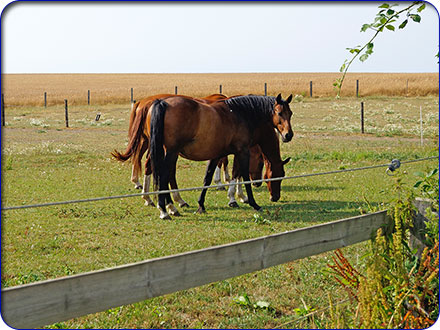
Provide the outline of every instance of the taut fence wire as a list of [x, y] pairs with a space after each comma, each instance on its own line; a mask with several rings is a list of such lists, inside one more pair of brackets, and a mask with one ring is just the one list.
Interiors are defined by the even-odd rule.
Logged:
[[91, 202], [115, 199], [138, 197], [148, 195], [157, 195], [167, 193], [193, 191], [234, 186], [242, 184], [253, 183], [268, 182], [275, 181], [296, 179], [317, 176], [336, 174], [350, 172], [379, 168], [383, 167], [387, 167], [387, 173], [392, 172], [400, 166], [400, 164], [406, 164], [430, 160], [438, 159], [438, 155], [429, 157], [404, 161], [394, 160], [389, 164], [383, 164], [360, 167], [356, 168], [336, 170], [323, 172], [304, 174], [266, 179], [255, 180], [230, 183], [206, 186], [166, 190], [132, 194], [109, 196], [63, 201], [36, 204], [2, 207], [2, 211], [14, 210], [45, 207], [79, 203]]

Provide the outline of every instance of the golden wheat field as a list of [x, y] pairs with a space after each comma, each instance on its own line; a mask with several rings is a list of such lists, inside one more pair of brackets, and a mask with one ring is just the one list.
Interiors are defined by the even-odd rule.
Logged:
[[[175, 93], [176, 86], [179, 94], [194, 96], [204, 96], [219, 92], [222, 84], [222, 93], [227, 95], [248, 94], [264, 94], [265, 84], [267, 84], [267, 94], [272, 95], [280, 93], [284, 95], [292, 94], [297, 95], [310, 96], [310, 82], [312, 81], [312, 89], [313, 97], [329, 97], [337, 95], [332, 85], [336, 79], [341, 77], [340, 73], [212, 73], [208, 74], [2, 74], [2, 92], [4, 96], [6, 106], [38, 106], [44, 104], [44, 93], [47, 92], [47, 105], [62, 104], [66, 98], [70, 104], [88, 104], [88, 90], [90, 90], [90, 104], [122, 104], [130, 101], [132, 87], [134, 99], [140, 99], [151, 95], [163, 93]], [[356, 80], [359, 80], [359, 96], [416, 96], [439, 95], [438, 73], [348, 73], [342, 89], [341, 96], [356, 96]]]

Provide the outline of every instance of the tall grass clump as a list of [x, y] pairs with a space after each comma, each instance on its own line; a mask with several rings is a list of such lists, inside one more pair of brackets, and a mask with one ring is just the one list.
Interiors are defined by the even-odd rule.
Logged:
[[355, 270], [341, 252], [337, 252], [330, 266], [338, 283], [346, 289], [350, 298], [357, 306], [355, 312], [350, 312], [333, 309], [329, 326], [334, 327], [343, 324], [347, 327], [360, 328], [426, 328], [434, 324], [438, 317], [439, 282], [438, 278], [439, 264], [438, 217], [438, 181], [431, 178], [439, 171], [436, 169], [427, 174], [422, 180], [418, 181], [414, 187], [421, 190], [426, 197], [428, 189], [429, 197], [433, 202], [432, 207], [436, 212], [427, 213], [428, 219], [424, 233], [424, 240], [425, 246], [421, 254], [417, 254], [417, 249], [410, 248], [409, 237], [410, 228], [415, 211], [413, 206], [414, 192], [404, 188], [401, 176], [396, 179], [395, 199], [390, 203], [389, 214], [393, 221], [392, 230], [379, 229], [375, 238], [371, 243], [370, 253], [363, 270]]

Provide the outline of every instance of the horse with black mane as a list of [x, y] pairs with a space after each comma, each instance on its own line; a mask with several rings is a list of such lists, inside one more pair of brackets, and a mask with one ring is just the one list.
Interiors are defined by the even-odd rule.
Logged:
[[[154, 180], [161, 190], [167, 190], [171, 171], [179, 155], [191, 160], [200, 161], [209, 160], [204, 180], [204, 186], [210, 185], [215, 168], [220, 158], [233, 153], [238, 164], [239, 172], [244, 181], [249, 181], [249, 148], [256, 144], [259, 145], [270, 167], [270, 173], [272, 177], [284, 177], [283, 167], [286, 161], [281, 161], [279, 143], [274, 127], [280, 134], [283, 142], [288, 142], [294, 137], [290, 122], [292, 113], [288, 105], [292, 99], [292, 94], [284, 101], [279, 93], [278, 97], [258, 96], [253, 95], [233, 97], [210, 104], [205, 104], [192, 99], [176, 96], [167, 97], [155, 100], [147, 116], [147, 132], [150, 132], [150, 144], [149, 148]], [[170, 219], [167, 208], [173, 213], [174, 207], [169, 193], [163, 193], [158, 196], [158, 205], [161, 219]], [[273, 202], [280, 198], [280, 181], [268, 182], [268, 187], [271, 192]], [[261, 209], [254, 199], [251, 184], [245, 184], [249, 204], [256, 210]], [[205, 201], [206, 189], [203, 189], [198, 201], [199, 207], [197, 213], [205, 213]]]

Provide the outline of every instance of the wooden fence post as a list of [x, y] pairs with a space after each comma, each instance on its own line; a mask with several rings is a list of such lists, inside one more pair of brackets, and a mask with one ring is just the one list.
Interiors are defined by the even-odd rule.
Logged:
[[267, 83], [264, 83], [264, 95], [267, 96]]
[[310, 96], [312, 99], [313, 95], [313, 83], [314, 82], [310, 81]]
[[219, 88], [219, 93], [222, 94], [222, 86], [220, 83]]
[[364, 133], [364, 102], [361, 102], [361, 133]]
[[175, 86], [175, 95], [179, 94], [178, 93], [178, 86]]
[[44, 106], [46, 109], [47, 105], [47, 92], [44, 92]]
[[1, 105], [1, 114], [2, 126], [5, 126], [5, 113], [4, 98], [4, 94], [2, 94]]
[[359, 80], [356, 80], [356, 97], [359, 97]]
[[90, 90], [88, 90], [88, 105], [90, 105]]
[[131, 103], [133, 103], [133, 88], [131, 88]]
[[66, 99], [64, 100], [65, 106], [65, 118], [66, 128], [69, 128], [68, 115], [68, 100]]

